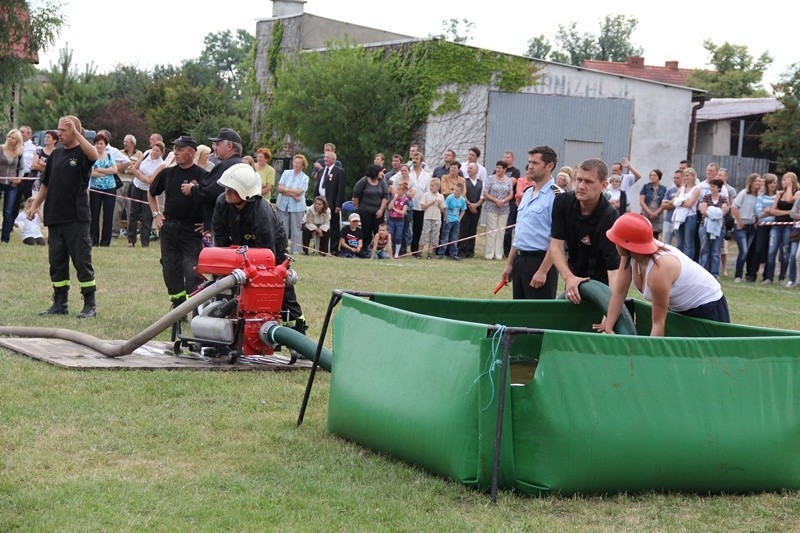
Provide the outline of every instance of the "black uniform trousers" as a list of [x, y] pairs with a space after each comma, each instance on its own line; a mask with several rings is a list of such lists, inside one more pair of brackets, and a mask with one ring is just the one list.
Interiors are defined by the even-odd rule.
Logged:
[[198, 263], [199, 255], [203, 247], [202, 235], [195, 231], [195, 224], [191, 222], [186, 222], [167, 219], [160, 230], [161, 258], [163, 276], [170, 300], [175, 301], [185, 297], [195, 291], [205, 279], [194, 270]]
[[[481, 207], [478, 207], [477, 212], [473, 213], [468, 209], [465, 211], [461, 221], [460, 227], [458, 248], [459, 256], [464, 257], [473, 257], [475, 248], [475, 238], [481, 215]], [[473, 237], [466, 240], [467, 237]]]
[[52, 224], [48, 226], [48, 250], [50, 270], [50, 277], [54, 288], [69, 287], [70, 281], [69, 263], [70, 259], [75, 267], [82, 293], [95, 291], [95, 277], [92, 262], [92, 243], [89, 230], [89, 222], [68, 222], [59, 224]]
[[541, 265], [547, 251], [523, 251], [517, 250], [517, 254], [514, 261], [512, 273], [513, 293], [513, 299], [554, 299], [556, 295], [558, 276], [557, 270], [553, 265], [548, 272], [544, 285], [538, 288], [534, 288], [530, 284], [532, 278]]

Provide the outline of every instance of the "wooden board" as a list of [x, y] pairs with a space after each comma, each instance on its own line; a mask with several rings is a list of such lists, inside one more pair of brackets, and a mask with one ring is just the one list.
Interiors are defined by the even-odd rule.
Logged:
[[172, 351], [172, 343], [152, 340], [131, 354], [115, 358], [110, 358], [88, 347], [65, 340], [37, 338], [0, 338], [0, 345], [23, 355], [64, 368], [77, 369], [159, 369], [182, 370], [222, 370], [226, 371], [255, 370], [279, 370], [286, 371], [312, 368], [311, 360], [299, 359], [293, 365], [289, 364], [289, 357], [279, 353], [269, 356], [242, 357], [233, 365], [208, 358], [194, 358], [190, 355], [182, 356], [175, 356]]

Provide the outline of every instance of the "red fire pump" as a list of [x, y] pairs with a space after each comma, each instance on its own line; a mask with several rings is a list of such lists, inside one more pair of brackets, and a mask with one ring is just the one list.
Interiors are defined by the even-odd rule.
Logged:
[[258, 333], [265, 324], [279, 324], [282, 318], [281, 311], [285, 285], [295, 285], [298, 275], [289, 267], [291, 260], [290, 256], [280, 265], [275, 265], [275, 257], [271, 249], [242, 246], [228, 248], [208, 247], [201, 250], [196, 271], [203, 276], [226, 276], [238, 269], [246, 274], [246, 281], [239, 287], [233, 288], [230, 294], [222, 294], [215, 300], [198, 308], [199, 313], [191, 319], [192, 337], [176, 332], [175, 352], [179, 354], [181, 346], [190, 346], [193, 351], [209, 356], [217, 357], [229, 355], [233, 364], [240, 356], [271, 355], [275, 349], [263, 341]]

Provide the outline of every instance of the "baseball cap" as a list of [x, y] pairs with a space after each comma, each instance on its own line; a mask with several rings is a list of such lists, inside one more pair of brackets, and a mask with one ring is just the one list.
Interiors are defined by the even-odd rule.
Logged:
[[208, 139], [213, 142], [218, 142], [224, 140], [234, 142], [241, 144], [242, 142], [241, 138], [239, 134], [236, 130], [228, 128], [222, 128], [219, 133], [217, 137]]
[[354, 220], [359, 222], [361, 221], [360, 216], [358, 213], [351, 213], [349, 216], [348, 220], [350, 221], [354, 221]]
[[196, 149], [198, 145], [197, 141], [190, 135], [182, 135], [173, 141], [173, 145], [177, 147], [184, 147], [188, 146]]

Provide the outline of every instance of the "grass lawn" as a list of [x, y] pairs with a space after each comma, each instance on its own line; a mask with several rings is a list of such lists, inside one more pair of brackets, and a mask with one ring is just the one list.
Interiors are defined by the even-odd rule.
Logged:
[[[0, 350], [0, 531], [273, 530], [590, 530], [788, 531], [800, 529], [800, 498], [795, 492], [743, 495], [646, 494], [537, 499], [502, 491], [495, 507], [488, 496], [330, 435], [325, 431], [329, 375], [319, 374], [303, 426], [294, 426], [308, 373], [65, 370]], [[0, 325], [71, 327], [107, 339], [128, 339], [170, 309], [161, 275], [158, 243], [149, 249], [128, 249], [122, 239], [93, 253], [98, 285], [98, 318], [80, 322], [73, 316], [81, 307], [74, 277], [69, 317], [40, 318], [35, 314], [49, 306], [51, 293], [45, 247], [24, 247], [15, 233], [11, 244], [0, 246]], [[309, 335], [317, 337], [332, 288], [482, 298], [510, 298], [509, 288], [492, 297], [503, 264], [482, 259], [369, 261], [300, 256], [295, 265], [299, 273], [298, 296], [310, 323]], [[799, 290], [774, 285], [732, 284], [732, 276], [722, 281], [735, 322], [794, 329], [800, 324]]]

